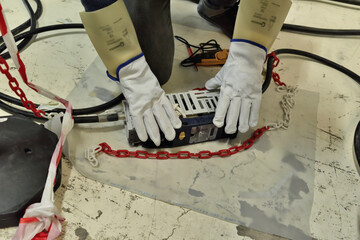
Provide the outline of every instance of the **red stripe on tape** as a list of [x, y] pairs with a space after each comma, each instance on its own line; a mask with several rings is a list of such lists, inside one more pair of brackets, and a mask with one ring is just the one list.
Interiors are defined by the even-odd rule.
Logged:
[[48, 238], [48, 236], [49, 234], [45, 232], [41, 232], [37, 234], [33, 237], [33, 239], [31, 240], [47, 240]]
[[21, 218], [19, 222], [20, 224], [25, 223], [39, 222], [39, 220], [35, 217], [31, 217], [33, 218]]
[[25, 66], [20, 57], [19, 52], [17, 52], [17, 57], [20, 67], [18, 70], [24, 82], [24, 83], [28, 84], [28, 78], [27, 80], [26, 70]]
[[1, 3], [0, 5], [0, 27], [1, 35], [3, 36], [7, 34], [7, 28], [6, 23], [3, 13], [2, 9], [3, 10]]

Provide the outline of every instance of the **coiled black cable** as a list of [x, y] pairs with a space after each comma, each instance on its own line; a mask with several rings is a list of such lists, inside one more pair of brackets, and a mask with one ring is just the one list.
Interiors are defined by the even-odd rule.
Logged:
[[[125, 98], [124, 98], [123, 94], [119, 94], [118, 96], [107, 102], [96, 106], [84, 108], [77, 109], [73, 109], [73, 115], [85, 115], [99, 112], [108, 109], [117, 105], [122, 102]], [[23, 105], [22, 101], [14, 97], [1, 93], [0, 94], [0, 99], [1, 99], [10, 103], [18, 106], [23, 107]], [[48, 113], [55, 112], [57, 113], [64, 112], [65, 112], [65, 109], [61, 108], [56, 108], [50, 111], [44, 111]], [[35, 104], [36, 108], [40, 106], [39, 104]]]
[[[23, 2], [26, 8], [29, 13], [30, 17], [30, 31], [32, 31], [36, 29], [36, 20], [37, 20], [34, 12], [28, 1], [29, 0], [23, 0]], [[32, 39], [33, 39], [34, 35], [30, 35], [25, 37], [24, 38], [18, 45], [18, 49], [19, 51], [23, 49], [27, 46], [28, 46]], [[1, 53], [1, 57], [5, 59], [6, 59], [10, 58], [10, 54], [7, 52], [2, 54]], [[4, 51], [6, 49], [6, 45], [3, 43], [0, 47], [0, 53]], [[22, 27], [19, 26], [20, 27], [18, 30], [16, 31], [20, 31]], [[41, 8], [42, 10], [42, 7]]]
[[[21, 24], [15, 28], [11, 30], [11, 31], [14, 36], [22, 32], [31, 25], [31, 17], [30, 19]], [[42, 14], [43, 10], [42, 4], [40, 0], [34, 0], [36, 3], [36, 10], [34, 14], [35, 20], [35, 21], [39, 19]], [[3, 41], [3, 39], [1, 35], [0, 37], [0, 43], [4, 42]], [[31, 5], [26, 5], [24, 6], [28, 7]], [[30, 11], [29, 14], [32, 14]]]
[[308, 52], [300, 50], [292, 49], [279, 49], [274, 51], [275, 55], [289, 54], [301, 56], [306, 57], [310, 59], [312, 59], [326, 65], [339, 71], [343, 73], [351, 78], [360, 85], [360, 76], [354, 72], [332, 61], [315, 54]]
[[[360, 120], [356, 128], [354, 136], [354, 150], [356, 159], [358, 164], [358, 168], [359, 170], [360, 171]], [[360, 174], [360, 172], [359, 171], [359, 174]]]
[[[80, 29], [84, 28], [82, 24], [62, 24], [36, 28], [36, 19], [41, 15], [42, 11], [42, 5], [40, 0], [35, 0], [37, 3], [37, 9], [35, 14], [27, 0], [23, 0], [25, 5], [29, 12], [30, 16], [30, 20], [22, 24], [16, 28], [11, 32], [14, 34], [19, 33], [28, 27], [28, 25], [31, 25], [31, 29], [29, 31], [19, 34], [14, 37], [15, 41], [24, 40], [18, 45], [19, 51], [25, 47], [30, 42], [34, 35], [39, 33], [51, 31], [55, 30], [72, 29]], [[73, 115], [83, 115], [95, 113], [108, 109], [120, 103], [125, 97], [121, 94], [106, 103], [91, 107], [78, 109], [73, 109]], [[1, 108], [7, 111], [33, 118], [36, 116], [30, 112], [21, 110], [10, 106], [3, 102], [0, 103]], [[21, 100], [5, 94], [0, 92], [0, 99], [2, 99], [13, 104], [23, 107]], [[86, 120], [86, 118], [94, 120], [97, 118], [95, 117], [88, 117], [76, 118], [74, 122], [92, 122]], [[48, 113], [53, 112], [65, 112], [65, 109], [58, 108], [50, 111], [44, 111]], [[6, 49], [6, 45], [2, 44], [0, 47], [0, 53]], [[9, 54], [7, 53], [1, 55], [4, 59], [9, 58]], [[39, 103], [34, 106], [38, 107]]]
[[[115, 114], [111, 114], [105, 115], [100, 117], [99, 115], [95, 116], [73, 116], [74, 119], [74, 123], [80, 124], [81, 123], [95, 123], [105, 121], [116, 121], [120, 120], [118, 114], [114, 113]], [[29, 118], [44, 121], [48, 120], [45, 118], [38, 117], [33, 114], [33, 113], [34, 112], [26, 111], [13, 107], [6, 103], [0, 100], [0, 108], [9, 113], [16, 115], [20, 115], [25, 116]], [[61, 111], [64, 112], [66, 111]]]
[[[31, 19], [29, 19], [12, 30], [11, 31], [14, 36], [22, 32], [31, 25]], [[35, 19], [38, 20], [42, 14], [43, 10], [43, 8], [42, 4], [40, 0], [34, 0], [36, 4], [36, 9], [34, 15]], [[0, 37], [0, 41], [3, 42], [2, 37]], [[26, 6], [28, 6], [27, 4]]]
[[315, 35], [334, 36], [359, 36], [360, 34], [360, 30], [354, 29], [327, 29], [310, 27], [297, 25], [291, 24], [283, 24], [281, 30], [284, 31], [299, 33], [311, 34]]
[[[14, 37], [16, 42], [17, 41], [31, 37], [36, 34], [51, 31], [57, 30], [72, 29], [82, 29], [85, 27], [81, 24], [60, 24], [58, 25], [54, 25], [37, 28], [20, 34]], [[120, 103], [124, 100], [123, 94], [118, 95], [118, 96], [106, 103], [91, 107], [78, 109], [73, 109], [73, 115], [85, 115], [100, 112], [115, 106]], [[20, 114], [31, 118], [35, 118], [41, 120], [41, 118], [38, 118], [31, 112], [18, 109], [6, 104], [5, 102], [1, 102], [0, 107], [7, 111], [11, 113], [12, 112], [16, 114]], [[0, 99], [7, 101], [18, 106], [23, 107], [22, 102], [18, 99], [7, 95], [3, 93], [0, 93]], [[96, 117], [84, 117], [80, 118], [74, 117], [75, 122], [80, 123], [91, 122], [91, 119], [96, 121]], [[48, 113], [53, 112], [65, 112], [65, 109], [59, 108], [49, 111], [44, 111]], [[2, 45], [0, 48], [0, 53], [6, 49], [6, 46]], [[35, 104], [36, 108], [40, 104]], [[85, 119], [88, 118], [89, 120]]]
[[[301, 56], [311, 59], [335, 69], [343, 73], [353, 79], [356, 83], [360, 84], [360, 76], [354, 72], [332, 61], [322, 57], [315, 54], [300, 50], [292, 49], [279, 49], [274, 51], [275, 55], [289, 54]], [[264, 82], [262, 88], [262, 90], [264, 93], [270, 84], [272, 76], [273, 71], [272, 64], [273, 66], [274, 57], [270, 55], [267, 62], [267, 69]], [[0, 108], [1, 108], [10, 113], [20, 114], [32, 118], [36, 118], [32, 112], [26, 111], [21, 110], [13, 107], [1, 101], [0, 102]], [[99, 119], [96, 117], [91, 117], [93, 116], [88, 117], [78, 118], [75, 116], [75, 123], [81, 123], [81, 121], [86, 122], [90, 122], [93, 120], [97, 123]], [[117, 100], [121, 102], [121, 99], [123, 99], [123, 95], [120, 95]], [[98, 105], [102, 107], [101, 108], [105, 107], [107, 103], [102, 105]], [[111, 101], [115, 104], [119, 103], [114, 100]], [[105, 109], [100, 109], [103, 110]]]
[[[40, 0], [35, 0], [37, 7], [35, 14], [27, 0], [23, 0], [24, 3], [30, 14], [30, 19], [13, 30], [12, 31], [15, 36], [15, 41], [23, 40], [18, 46], [19, 51], [25, 48], [30, 42], [34, 35], [44, 32], [67, 29], [80, 29], [85, 27], [81, 24], [63, 24], [53, 25], [37, 28], [36, 27], [36, 21], [40, 16], [42, 12], [42, 5]], [[324, 29], [288, 24], [284, 24], [282, 31], [288, 31], [319, 35], [338, 35], [343, 36], [356, 35], [360, 35], [360, 30], [344, 29], [345, 30], [334, 29]], [[331, 61], [311, 53], [293, 49], [280, 49], [275, 51], [277, 55], [284, 54], [293, 54], [308, 57], [318, 61], [336, 69], [344, 73], [359, 83], [359, 77], [358, 75], [342, 66]], [[107, 103], [88, 108], [78, 109], [74, 109], [74, 115], [84, 115], [102, 111], [118, 104], [125, 98], [122, 94]], [[261, 90], [265, 92], [271, 82], [272, 72], [272, 67], [273, 57], [269, 57], [267, 64], [267, 70], [265, 80]], [[0, 107], [7, 111], [28, 116], [29, 117], [36, 117], [30, 112], [21, 110], [13, 107], [1, 101]], [[2, 93], [0, 93], [0, 98], [11, 103], [22, 106], [22, 101]], [[345, 1], [337, 1], [357, 5], [357, 1]], [[64, 112], [64, 109], [56, 109], [46, 112]], [[0, 46], [0, 53], [7, 49], [4, 44]], [[19, 34], [18, 34], [29, 26], [31, 27], [29, 31]], [[6, 53], [2, 54], [3, 58], [8, 58], [10, 54]], [[89, 117], [88, 121], [97, 120], [92, 117]], [[86, 119], [82, 122], [87, 122], [86, 117], [82, 117]], [[188, 43], [188, 46], [195, 47]], [[215, 45], [211, 47], [216, 47]]]
[[360, 6], [360, 1], [358, 0], [328, 0], [331, 1], [336, 2], [343, 3], [347, 4]]

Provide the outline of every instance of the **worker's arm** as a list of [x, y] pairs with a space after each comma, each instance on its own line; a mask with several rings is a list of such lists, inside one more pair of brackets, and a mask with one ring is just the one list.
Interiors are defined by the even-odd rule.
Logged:
[[261, 73], [268, 49], [270, 48], [277, 36], [284, 22], [291, 5], [291, 0], [241, 0], [239, 5], [233, 37], [231, 41], [230, 49], [228, 58], [225, 64], [215, 77], [206, 82], [206, 89], [214, 89], [221, 87], [219, 102], [213, 122], [218, 127], [223, 126], [226, 118], [226, 122], [225, 133], [235, 133], [239, 121], [238, 131], [243, 132], [248, 131], [249, 127], [255, 127], [258, 121], [262, 92], [262, 78]]
[[[147, 63], [140, 47], [134, 27], [123, 0], [119, 0], [109, 5], [96, 11], [80, 13], [81, 18], [90, 39], [108, 71], [109, 78], [119, 82], [123, 93], [129, 105], [130, 112], [137, 135], [141, 141], [147, 141], [148, 135], [157, 146], [161, 143], [159, 127], [164, 134], [166, 139], [170, 141], [175, 138], [175, 132], [174, 128], [181, 128], [181, 122], [155, 76]], [[95, 0], [90, 0], [93, 2], [98, 2]], [[86, 0], [82, 0], [83, 4]]]

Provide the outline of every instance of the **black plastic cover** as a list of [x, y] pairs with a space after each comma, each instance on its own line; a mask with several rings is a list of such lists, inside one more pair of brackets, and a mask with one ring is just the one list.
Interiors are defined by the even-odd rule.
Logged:
[[[151, 139], [145, 142], [141, 142], [136, 134], [135, 130], [129, 134], [129, 143], [132, 145], [140, 144], [146, 148], [167, 148], [176, 147], [199, 143], [203, 142], [212, 141], [224, 138], [229, 138], [231, 139], [237, 137], [237, 131], [233, 134], [225, 134], [225, 127], [217, 128], [212, 122], [215, 114], [213, 113], [211, 114], [207, 114], [200, 116], [192, 118], [180, 118], [182, 125], [180, 129], [175, 129], [176, 135], [175, 139], [173, 141], [169, 141], [165, 139], [164, 134], [160, 131], [161, 139], [161, 143], [158, 147], [153, 143]], [[183, 134], [184, 138], [180, 138], [181, 134]], [[203, 137], [200, 135], [204, 135]]]
[[[13, 226], [17, 226], [27, 207], [31, 204], [36, 202], [40, 202], [47, 176], [49, 166], [52, 155], [58, 140], [57, 136], [42, 125], [37, 124], [27, 118], [20, 116], [14, 116], [10, 117], [0, 117], [0, 228]], [[55, 183], [55, 190], [60, 186], [61, 180], [61, 162], [60, 162]]]

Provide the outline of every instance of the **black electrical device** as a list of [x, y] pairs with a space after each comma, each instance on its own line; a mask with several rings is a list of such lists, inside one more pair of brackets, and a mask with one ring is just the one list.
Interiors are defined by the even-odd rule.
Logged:
[[[177, 147], [192, 144], [216, 140], [224, 138], [228, 138], [232, 139], [237, 136], [237, 130], [234, 134], [229, 134], [225, 133], [225, 127], [217, 128], [212, 122], [215, 114], [210, 114], [191, 118], [179, 118], [182, 122], [182, 127], [175, 130], [176, 135], [173, 141], [167, 141], [164, 136], [161, 132], [161, 143], [159, 148], [164, 148]], [[140, 141], [134, 129], [129, 136], [131, 136], [128, 140], [131, 145], [135, 145], [140, 144], [144, 147], [149, 148], [157, 148], [157, 146], [150, 140], [143, 142]]]
[[[10, 117], [0, 117], [0, 211], [0, 228], [15, 226], [19, 225], [19, 220], [23, 215], [27, 207], [33, 203], [40, 202], [46, 181], [51, 158], [56, 146], [58, 139], [55, 133], [48, 130], [42, 125], [37, 124], [25, 117], [19, 116], [12, 116]], [[55, 190], [60, 186], [61, 180], [61, 161], [60, 161], [57, 172], [54, 189]]]
[[126, 101], [123, 101], [123, 105], [125, 114], [125, 124], [126, 134], [129, 144], [133, 146], [138, 145], [148, 148], [158, 148], [156, 147], [164, 148], [177, 147], [204, 142], [217, 140], [225, 138], [234, 138], [237, 136], [237, 132], [230, 134], [225, 133], [225, 126], [218, 128], [213, 123], [213, 119], [215, 115], [215, 111], [219, 100], [219, 91], [197, 90], [191, 90], [191, 91], [179, 93], [171, 93], [166, 95], [172, 105], [177, 106], [176, 109], [181, 115], [180, 120], [182, 121], [182, 125], [179, 129], [175, 129], [176, 134], [174, 140], [170, 141], [166, 140], [163, 133], [160, 131], [161, 142], [159, 146], [156, 146], [150, 139], [144, 143], [139, 139], [135, 129], [128, 105]]

